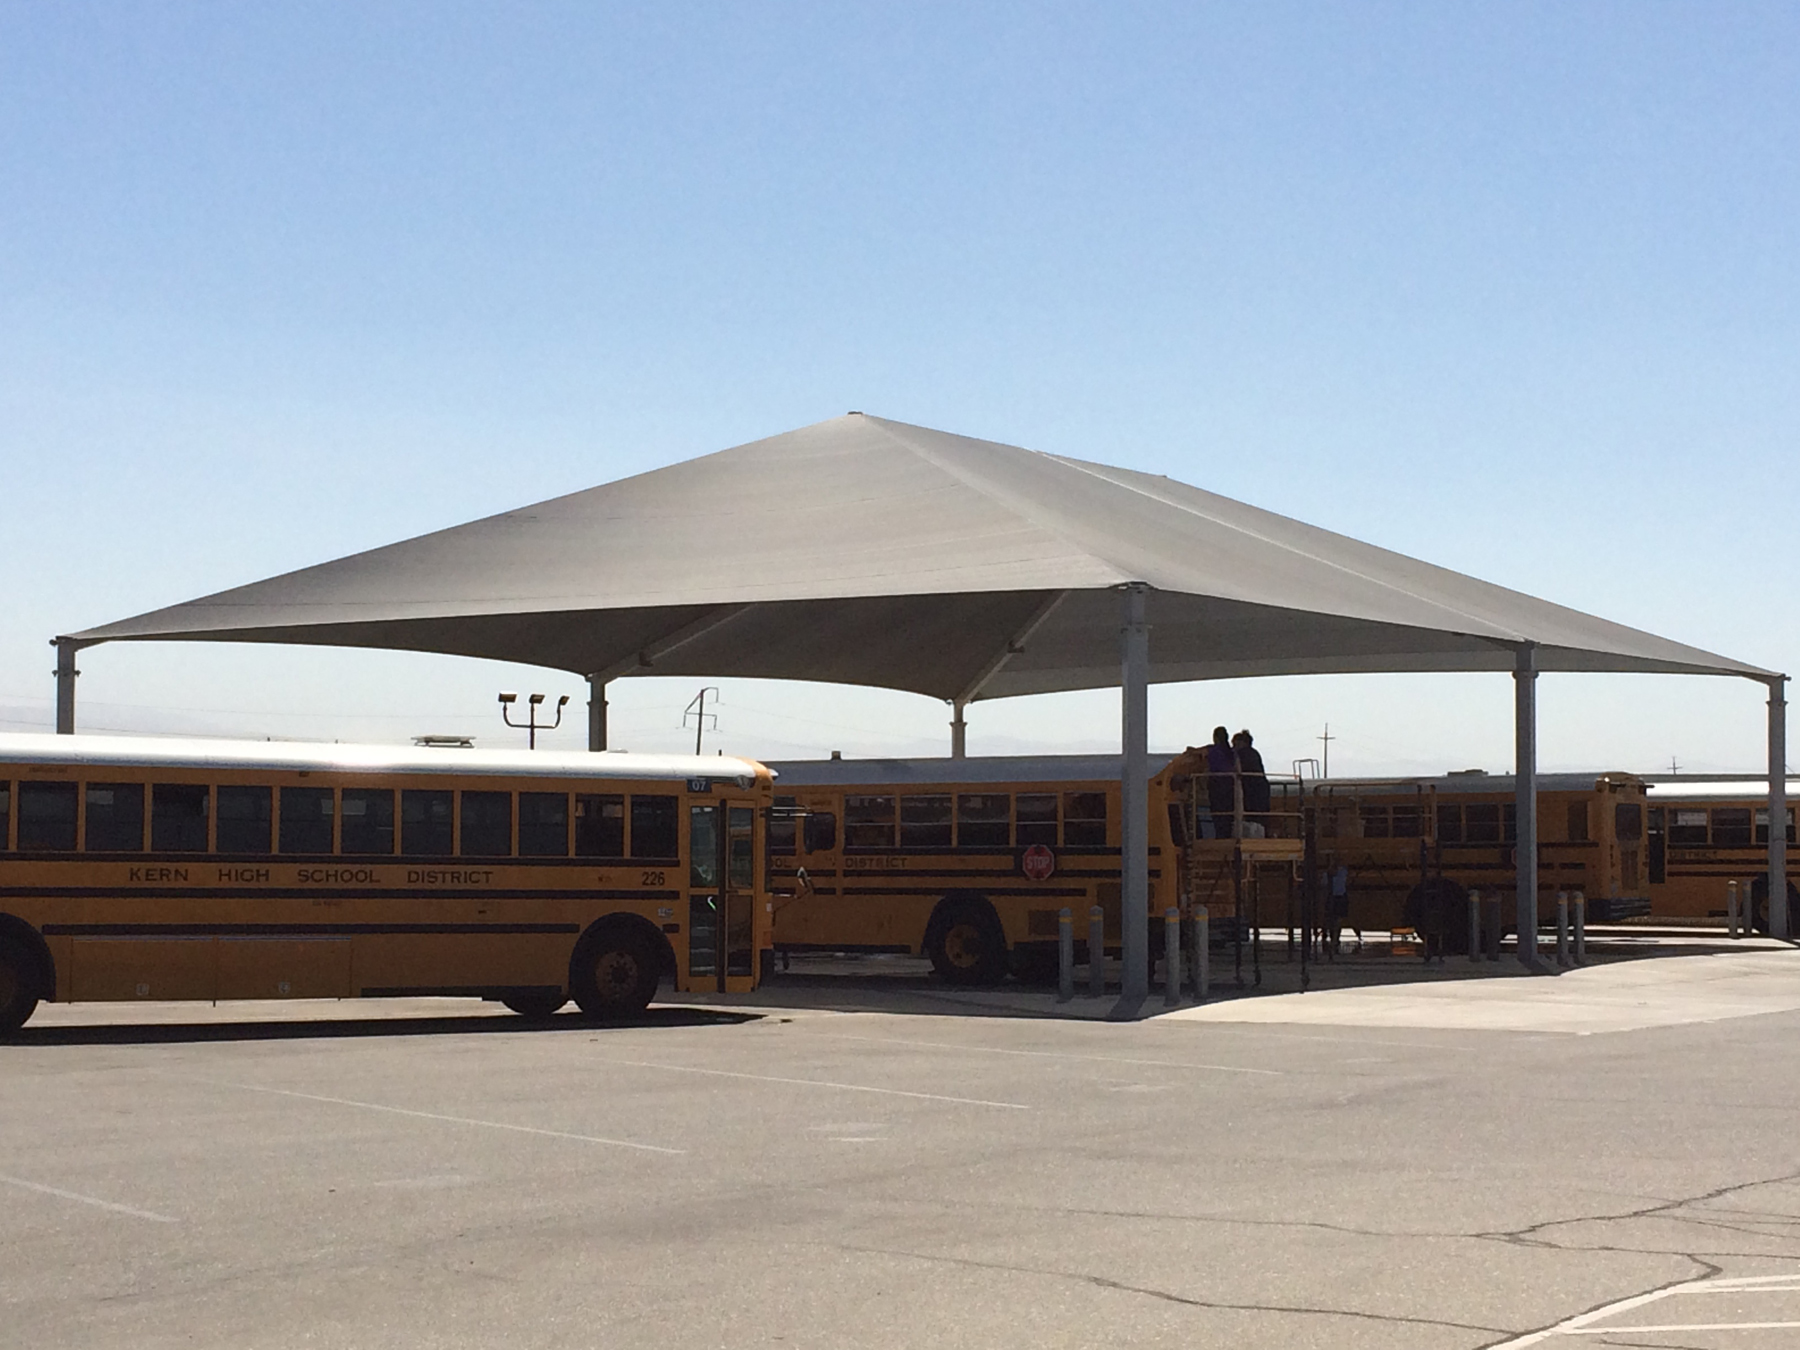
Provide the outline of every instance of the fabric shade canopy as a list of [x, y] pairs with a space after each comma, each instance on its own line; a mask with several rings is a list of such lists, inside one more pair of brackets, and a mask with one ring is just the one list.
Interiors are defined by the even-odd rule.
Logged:
[[1772, 675], [1768, 671], [1474, 579], [1168, 479], [854, 413], [750, 444], [70, 635], [70, 645], [162, 639], [319, 644], [439, 652], [525, 662], [608, 679], [632, 673], [806, 679], [890, 687], [955, 701], [1119, 684], [1119, 585], [1148, 585], [1152, 682], [1316, 672], [1513, 670], [1518, 646], [1536, 643], [1536, 669]]

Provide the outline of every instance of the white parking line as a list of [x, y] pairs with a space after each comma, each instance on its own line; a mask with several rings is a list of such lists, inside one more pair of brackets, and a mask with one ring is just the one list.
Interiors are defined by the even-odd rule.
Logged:
[[215, 1086], [238, 1088], [247, 1091], [283, 1096], [322, 1103], [356, 1107], [367, 1110], [442, 1122], [469, 1125], [574, 1141], [592, 1143], [669, 1155], [684, 1155], [686, 1150], [604, 1137], [593, 1136], [510, 1123], [421, 1111], [383, 1104], [249, 1084], [201, 1080]]
[[1062, 1052], [1028, 1050], [856, 1035], [807, 1029], [806, 1033], [835, 1039], [873, 1043], [1018, 1056], [1074, 1060], [1108, 1064], [1174, 1068], [1264, 1076], [1282, 1076], [1282, 1071], [1242, 1066], [1130, 1058]]
[[1576, 1316], [1555, 1325], [1503, 1342], [1492, 1350], [1522, 1350], [1557, 1336], [1607, 1335], [1624, 1337], [1633, 1333], [1666, 1333], [1697, 1331], [1742, 1331], [1800, 1328], [1800, 1321], [1785, 1320], [1757, 1321], [1595, 1325], [1602, 1321], [1663, 1300], [1706, 1294], [1731, 1294], [1743, 1296], [1765, 1293], [1779, 1294], [1800, 1292], [1800, 1277], [1790, 1274], [1766, 1276], [1715, 1278], [1684, 1282], [1629, 1297]]
[[1658, 1333], [1700, 1331], [1720, 1331], [1795, 1328], [1800, 1328], [1800, 1321], [1772, 1321], [1766, 1322], [1635, 1324], [1606, 1327], [1585, 1327], [1566, 1330], [1563, 1335], [1597, 1335], [1622, 1336], [1633, 1333]]
[[19, 1188], [52, 1196], [141, 1219], [162, 1223], [177, 1223], [178, 1219], [156, 1213], [7, 1175], [0, 1174], [0, 1182]]
[[781, 1084], [805, 1086], [886, 1095], [956, 1104], [1015, 1110], [1030, 1110], [1030, 1106], [1024, 1104], [967, 1098], [821, 1080], [791, 1078], [659, 1063], [613, 1059], [608, 1058], [602, 1062], [616, 1065]]

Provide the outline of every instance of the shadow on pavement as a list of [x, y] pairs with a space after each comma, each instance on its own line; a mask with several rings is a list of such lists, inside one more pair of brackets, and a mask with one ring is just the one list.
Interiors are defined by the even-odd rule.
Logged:
[[0, 1041], [0, 1045], [26, 1046], [116, 1045], [455, 1035], [529, 1035], [548, 1032], [667, 1028], [740, 1024], [761, 1019], [761, 1013], [691, 1006], [653, 1007], [641, 1016], [627, 1020], [597, 1020], [572, 1011], [541, 1019], [492, 1014], [403, 1017], [334, 1018], [223, 1022], [163, 1022], [28, 1026]]

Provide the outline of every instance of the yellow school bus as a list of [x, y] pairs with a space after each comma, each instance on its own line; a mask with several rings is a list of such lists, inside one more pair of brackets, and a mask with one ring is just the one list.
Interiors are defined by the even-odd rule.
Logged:
[[771, 923], [758, 825], [773, 796], [770, 772], [755, 761], [726, 758], [0, 734], [0, 1030], [17, 1029], [40, 1002], [460, 995], [499, 1001], [525, 1016], [548, 1016], [572, 997], [587, 1014], [624, 1015], [642, 1011], [666, 976], [677, 991], [749, 991], [766, 969]]
[[[766, 839], [775, 904], [774, 940], [777, 951], [896, 953], [928, 956], [939, 976], [954, 983], [989, 983], [1010, 972], [1033, 978], [1055, 970], [1059, 910], [1072, 909], [1079, 946], [1085, 951], [1089, 909], [1102, 908], [1108, 949], [1119, 943], [1121, 906], [1120, 761], [1117, 756], [1041, 756], [950, 759], [771, 761], [780, 789]], [[1274, 780], [1270, 811], [1245, 811], [1237, 793], [1231, 811], [1214, 818], [1200, 751], [1150, 757], [1150, 915], [1206, 904], [1216, 936], [1228, 936], [1263, 905], [1273, 910], [1289, 901], [1302, 849], [1297, 783]]]
[[[1769, 812], [1766, 780], [1709, 780], [1671, 779], [1652, 781], [1648, 788], [1647, 865], [1652, 916], [1677, 920], [1719, 917], [1728, 913], [1727, 884], [1734, 880], [1750, 888], [1750, 915], [1755, 926], [1766, 931], [1768, 902], [1767, 863]], [[1789, 847], [1788, 864], [1789, 914], [1800, 913], [1800, 853]], [[1796, 842], [1795, 813], [1790, 806], [1784, 825], [1789, 846]], [[1790, 780], [1787, 793], [1794, 798], [1800, 780]]]
[[[1311, 787], [1306, 801], [1323, 879], [1342, 867], [1349, 883], [1348, 924], [1360, 931], [1415, 926], [1417, 897], [1423, 884], [1445, 879], [1458, 891], [1477, 890], [1498, 902], [1497, 913], [1506, 931], [1515, 923], [1516, 827], [1513, 777], [1472, 771], [1433, 778], [1378, 780], [1331, 780]], [[1645, 862], [1645, 782], [1630, 774], [1540, 774], [1538, 804], [1540, 918], [1553, 919], [1557, 891], [1583, 892], [1590, 921], [1602, 922], [1647, 914], [1651, 908]], [[1465, 904], [1448, 907], [1451, 950], [1466, 950], [1467, 909]]]

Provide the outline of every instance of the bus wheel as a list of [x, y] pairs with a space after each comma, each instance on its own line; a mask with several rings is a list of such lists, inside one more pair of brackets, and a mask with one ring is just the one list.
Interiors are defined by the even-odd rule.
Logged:
[[660, 979], [659, 963], [649, 943], [625, 927], [595, 932], [580, 945], [572, 963], [571, 978], [572, 993], [582, 1012], [592, 1017], [613, 1018], [642, 1014], [653, 998]]
[[1003, 931], [990, 906], [980, 901], [963, 901], [941, 906], [928, 933], [927, 950], [936, 974], [948, 982], [961, 985], [992, 984], [1003, 979], [1008, 969], [1009, 959]]
[[19, 1029], [29, 1019], [38, 1004], [36, 970], [26, 950], [15, 942], [0, 938], [0, 1035], [7, 1035]]
[[503, 1005], [511, 1011], [529, 1020], [538, 1021], [548, 1020], [567, 1003], [567, 996], [560, 993], [552, 994], [528, 993], [502, 999]]

